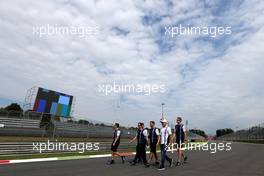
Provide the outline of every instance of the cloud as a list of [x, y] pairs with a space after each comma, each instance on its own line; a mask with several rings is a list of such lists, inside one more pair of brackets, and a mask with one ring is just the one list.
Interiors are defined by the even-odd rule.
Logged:
[[[117, 120], [126, 125], [133, 125], [140, 121], [158, 120], [160, 116], [160, 103], [165, 102], [165, 114], [171, 122], [178, 114], [188, 119], [192, 127], [201, 128], [213, 133], [215, 129], [229, 126], [233, 128], [237, 127], [244, 128], [261, 122], [264, 109], [263, 94], [264, 83], [262, 78], [264, 62], [263, 57], [264, 52], [262, 48], [264, 19], [263, 11], [264, 5], [263, 1], [238, 1], [234, 2], [224, 1], [200, 1], [188, 0], [175, 2], [171, 1], [106, 1], [102, 0], [92, 1], [48, 1], [42, 2], [29, 0], [25, 1], [11, 0], [0, 5], [0, 25], [1, 29], [0, 38], [0, 82], [0, 98], [23, 101], [27, 89], [35, 85], [68, 93], [76, 96], [75, 114], [77, 118], [88, 118], [111, 122]], [[119, 95], [103, 96], [98, 93], [98, 84], [115, 82], [123, 83], [133, 83], [166, 84], [166, 93], [148, 96], [132, 94], [124, 95], [121, 101]], [[213, 38], [201, 36], [179, 36], [175, 38], [169, 38], [164, 35], [164, 26], [176, 26], [180, 24], [194, 26], [232, 26], [232, 35]], [[99, 35], [90, 36], [86, 39], [71, 35], [56, 35], [40, 37], [32, 34], [33, 27], [40, 26], [48, 24], [62, 26], [99, 26]], [[120, 104], [120, 108], [115, 108]]]

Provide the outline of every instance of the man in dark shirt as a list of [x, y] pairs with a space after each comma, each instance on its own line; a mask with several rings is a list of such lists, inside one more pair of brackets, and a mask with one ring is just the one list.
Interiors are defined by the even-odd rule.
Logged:
[[110, 164], [114, 164], [114, 158], [117, 152], [118, 147], [120, 143], [121, 131], [119, 129], [119, 123], [115, 123], [113, 127], [115, 131], [114, 130], [112, 145], [111, 143], [112, 158], [112, 160], [108, 163]]
[[155, 127], [155, 123], [154, 121], [150, 121], [149, 138], [150, 149], [149, 164], [150, 162], [153, 158], [154, 156], [155, 160], [155, 164], [157, 165], [159, 164], [156, 150], [156, 146], [159, 145], [160, 138], [160, 134], [159, 129]]
[[185, 126], [182, 123], [182, 119], [181, 117], [177, 117], [176, 121], [175, 130], [174, 128], [173, 140], [174, 138], [177, 146], [177, 154], [178, 160], [176, 164], [177, 166], [181, 164], [182, 158], [184, 163], [185, 162], [187, 161], [187, 156], [185, 156], [182, 148], [183, 146], [187, 141], [187, 134]]
[[137, 134], [130, 142], [130, 143], [136, 140], [137, 140], [136, 153], [135, 157], [132, 163], [132, 165], [136, 165], [138, 159], [142, 158], [143, 162], [146, 167], [149, 167], [149, 165], [146, 158], [146, 147], [148, 144], [148, 133], [146, 129], [144, 129], [144, 123], [140, 122], [139, 124], [138, 122], [138, 127]]

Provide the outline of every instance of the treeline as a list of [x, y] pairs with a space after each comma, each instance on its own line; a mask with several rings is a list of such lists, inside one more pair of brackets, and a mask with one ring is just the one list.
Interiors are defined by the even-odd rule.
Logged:
[[229, 134], [234, 133], [234, 131], [230, 128], [226, 128], [224, 129], [220, 129], [216, 130], [216, 137], [218, 137]]
[[16, 103], [13, 103], [3, 108], [2, 106], [0, 109], [0, 111], [8, 111], [8, 112], [12, 111], [17, 112], [23, 112], [23, 110], [20, 105]]
[[[80, 124], [88, 125], [93, 126], [109, 126], [111, 125], [107, 125], [103, 123], [93, 123], [86, 120], [81, 119], [80, 121], [79, 119], [77, 123]], [[70, 122], [72, 121], [67, 121]]]
[[206, 138], [207, 137], [206, 133], [202, 130], [198, 129], [190, 129], [189, 132], [191, 132], [195, 134], [199, 135]]

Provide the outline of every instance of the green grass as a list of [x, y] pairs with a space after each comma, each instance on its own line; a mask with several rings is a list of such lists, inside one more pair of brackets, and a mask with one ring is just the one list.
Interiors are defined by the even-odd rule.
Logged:
[[[83, 153], [73, 152], [63, 152], [43, 153], [27, 154], [9, 155], [0, 155], [0, 160], [7, 160], [22, 159], [26, 159], [43, 158], [61, 157], [79, 156], [99, 155], [104, 154], [109, 154], [111, 153], [110, 150], [108, 151], [87, 151]], [[130, 147], [128, 148], [120, 146], [119, 151], [120, 152], [128, 152], [126, 151], [134, 152], [135, 150], [135, 145], [134, 147]]]
[[[24, 159], [45, 158], [60, 157], [64, 157], [81, 156], [106, 154], [110, 154], [110, 151], [89, 151], [87, 152], [82, 153], [74, 152], [65, 152], [49, 153], [45, 153], [39, 154], [41, 153], [31, 154], [25, 154], [0, 156], [0, 160], [5, 160]], [[120, 146], [120, 148], [119, 152], [126, 151], [135, 151], [135, 146], [129, 146], [129, 148], [128, 148], [124, 146]], [[14, 139], [21, 138], [19, 137], [12, 137], [12, 139], [9, 138], [11, 137], [0, 137], [0, 139], [6, 139], [6, 138], [13, 142], [15, 141], [18, 142]], [[22, 138], [27, 141], [22, 141], [24, 142], [28, 141], [26, 142], [32, 141], [33, 138], [36, 142], [36, 138], [32, 137], [25, 137], [27, 138]], [[69, 142], [69, 140], [67, 139], [75, 139], [72, 141], [76, 141], [80, 142], [81, 141], [79, 140], [83, 138], [66, 138], [63, 139], [67, 141], [65, 142]], [[199, 144], [201, 145], [206, 143], [208, 142], [190, 142], [193, 144]], [[90, 140], [93, 141], [97, 141], [101, 139], [99, 138], [94, 138]], [[47, 140], [48, 140], [48, 138], [44, 139], [43, 138], [39, 138], [40, 141]], [[109, 141], [113, 139], [111, 139], [102, 139], [100, 140]], [[157, 150], [159, 150], [159, 147], [157, 147]]]
[[78, 156], [96, 155], [101, 154], [109, 154], [109, 152], [103, 152], [97, 151], [95, 152], [88, 152], [80, 153], [76, 152], [62, 153], [53, 153], [33, 154], [29, 155], [29, 154], [22, 155], [8, 156], [0, 156], [0, 160], [6, 160], [23, 159], [29, 159], [40, 158], [44, 158], [61, 157]]
[[[54, 138], [40, 137], [36, 137], [16, 136], [0, 136], [0, 142], [45, 142], [49, 141], [66, 142], [112, 142], [113, 138], [58, 138], [52, 139]], [[82, 153], [74, 152], [65, 152], [49, 153], [45, 153], [39, 154], [41, 153], [32, 154], [28, 154], [10, 155], [6, 155], [0, 156], [0, 160], [4, 160], [21, 159], [28, 159], [41, 158], [60, 157], [79, 156], [91, 155], [102, 154], [108, 154], [111, 152], [107, 151], [89, 151], [87, 152]], [[122, 142], [127, 142], [130, 140], [128, 139], [122, 139]], [[120, 146], [120, 150], [125, 149], [124, 147]], [[125, 148], [128, 150], [132, 150], [135, 148], [134, 147], [129, 149]]]

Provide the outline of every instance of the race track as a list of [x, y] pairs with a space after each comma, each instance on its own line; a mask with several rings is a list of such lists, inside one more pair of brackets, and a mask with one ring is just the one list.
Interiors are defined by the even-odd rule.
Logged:
[[140, 164], [136, 166], [130, 166], [128, 162], [122, 165], [120, 160], [118, 160], [115, 165], [105, 165], [107, 158], [90, 159], [76, 160], [43, 162], [18, 164], [0, 165], [0, 175], [3, 176], [76, 176], [141, 176], [175, 175], [180, 176], [255, 176], [264, 176], [264, 145], [258, 144], [232, 143], [232, 150], [228, 152], [224, 151], [219, 151], [213, 155], [208, 152], [200, 151], [188, 151], [189, 160], [187, 164], [181, 166], [170, 168], [167, 167], [165, 171], [157, 171], [157, 168], [153, 166], [146, 168]]

